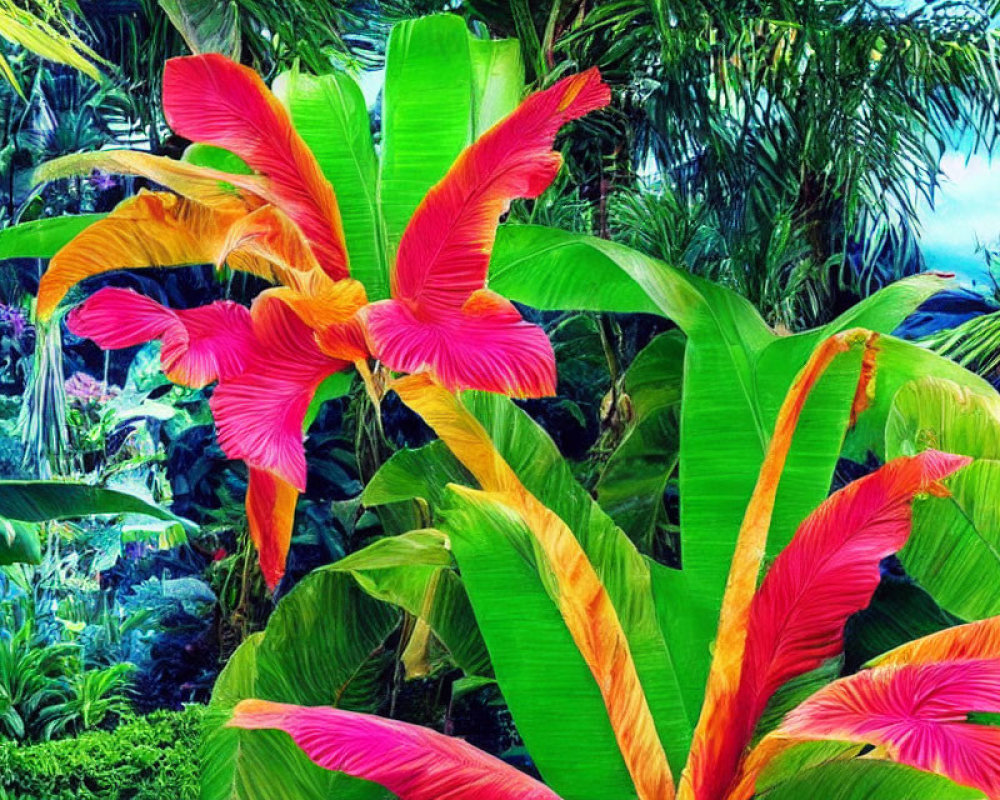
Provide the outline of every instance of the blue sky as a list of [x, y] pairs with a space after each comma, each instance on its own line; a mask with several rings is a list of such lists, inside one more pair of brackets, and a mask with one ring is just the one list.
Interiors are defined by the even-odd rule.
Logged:
[[921, 214], [922, 233], [921, 243], [929, 268], [971, 275], [982, 273], [984, 261], [981, 253], [976, 252], [977, 241], [989, 245], [996, 244], [1000, 233], [1000, 158], [991, 161], [986, 155], [977, 153], [967, 159], [965, 155], [951, 150], [942, 161], [942, 184], [933, 209], [924, 204]]

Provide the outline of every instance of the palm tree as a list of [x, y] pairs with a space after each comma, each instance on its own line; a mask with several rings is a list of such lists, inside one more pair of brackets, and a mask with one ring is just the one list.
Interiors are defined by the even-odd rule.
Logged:
[[[1000, 121], [995, 3], [936, 0], [920, 3], [880, 3], [869, 0], [570, 0], [470, 0], [471, 11], [496, 31], [519, 35], [529, 62], [556, 73], [568, 62], [581, 66], [597, 64], [620, 89], [619, 147], [599, 144], [605, 156], [624, 149], [631, 157], [627, 175], [618, 159], [612, 186], [636, 189], [636, 172], [645, 167], [657, 194], [641, 199], [643, 220], [656, 219], [671, 241], [651, 241], [648, 228], [635, 242], [634, 215], [610, 220], [611, 232], [725, 282], [747, 294], [772, 322], [798, 325], [826, 320], [848, 299], [837, 294], [866, 294], [888, 280], [921, 267], [916, 216], [920, 196], [933, 200], [941, 154], [961, 133], [973, 132], [976, 146], [992, 147]], [[676, 235], [679, 228], [697, 232], [694, 238]]]

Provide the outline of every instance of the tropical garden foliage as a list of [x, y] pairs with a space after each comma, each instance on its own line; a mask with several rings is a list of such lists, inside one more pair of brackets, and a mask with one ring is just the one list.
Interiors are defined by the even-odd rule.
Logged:
[[925, 3], [915, 9], [864, 2], [590, 2], [342, 3], [175, 0], [17, 5], [0, 3], [3, 213], [0, 217], [0, 465], [0, 797], [201, 797], [205, 800], [438, 799], [701, 800], [1000, 798], [1000, 413], [995, 296], [962, 287], [954, 274], [922, 270], [919, 198], [933, 198], [946, 145], [991, 149], [1000, 123], [996, 15], [990, 4]]

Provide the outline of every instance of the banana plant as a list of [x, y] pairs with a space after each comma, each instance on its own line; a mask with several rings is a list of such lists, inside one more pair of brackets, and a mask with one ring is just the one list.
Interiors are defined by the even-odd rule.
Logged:
[[[942, 481], [966, 468], [971, 458], [932, 450], [898, 458], [830, 496], [808, 515], [759, 581], [782, 470], [811, 392], [836, 363], [859, 351], [863, 359], [882, 343], [878, 336], [854, 328], [825, 339], [816, 347], [780, 407], [765, 458], [743, 518], [726, 585], [704, 701], [686, 758], [673, 760], [675, 721], [664, 716], [683, 707], [663, 696], [670, 659], [647, 660], [649, 628], [667, 629], [685, 611], [679, 602], [637, 621], [647, 587], [626, 573], [617, 547], [631, 548], [622, 533], [596, 544], [602, 526], [589, 512], [550, 509], [524, 484], [473, 412], [480, 399], [456, 396], [423, 374], [396, 380], [393, 386], [403, 400], [423, 417], [480, 488], [450, 485], [442, 530], [447, 533], [500, 683], [524, 738], [546, 780], [543, 784], [467, 744], [407, 723], [340, 709], [246, 699], [235, 707], [230, 727], [285, 731], [318, 767], [381, 784], [401, 799], [640, 797], [733, 800], [761, 796], [957, 798], [996, 797], [1000, 791], [996, 730], [988, 721], [1000, 708], [1000, 617], [963, 625], [911, 642], [799, 699], [774, 725], [764, 718], [789, 682], [801, 681], [840, 653], [847, 618], [867, 606], [880, 579], [880, 560], [902, 548], [910, 535], [914, 497], [948, 495]], [[542, 676], [568, 668], [572, 681], [590, 687], [570, 699], [598, 720], [564, 721], [523, 679], [526, 672]], [[858, 416], [869, 403], [870, 371], [859, 376], [848, 412]], [[560, 731], [558, 754], [536, 723], [541, 715]], [[555, 659], [558, 640], [570, 640], [577, 656], [569, 666]], [[523, 599], [530, 584], [538, 602], [529, 614]], [[590, 730], [606, 751], [593, 752]], [[540, 688], [548, 699], [558, 677]]]
[[[104, 288], [69, 315], [69, 329], [110, 349], [160, 338], [164, 371], [173, 381], [194, 387], [219, 381], [211, 402], [223, 450], [249, 464], [248, 518], [265, 577], [272, 589], [283, 575], [296, 501], [307, 480], [302, 431], [310, 403], [324, 381], [354, 364], [372, 390], [369, 355], [400, 371], [429, 366], [451, 388], [475, 388], [533, 397], [555, 393], [553, 348], [541, 329], [524, 321], [513, 305], [484, 287], [495, 224], [514, 197], [537, 197], [557, 175], [562, 157], [551, 148], [560, 126], [609, 102], [609, 91], [595, 70], [569, 77], [528, 99], [498, 122], [524, 80], [510, 43], [472, 40], [458, 17], [444, 16], [397, 28], [388, 74], [386, 128], [378, 180], [361, 90], [344, 74], [316, 80], [292, 74], [277, 81], [292, 115], [254, 72], [218, 54], [172, 59], [164, 71], [164, 110], [173, 130], [196, 142], [185, 163], [129, 150], [70, 156], [44, 165], [39, 176], [49, 179], [97, 167], [151, 177], [174, 192], [142, 192], [78, 234], [56, 252], [39, 286], [37, 316], [47, 322], [71, 287], [85, 278], [113, 269], [210, 263], [246, 270], [281, 284], [257, 297], [252, 312], [230, 301], [178, 312], [127, 290]], [[464, 107], [449, 109], [448, 127], [414, 159], [412, 75], [424, 81], [428, 67], [441, 67], [439, 54], [464, 51]], [[340, 202], [324, 169], [347, 191]], [[330, 115], [339, 124], [337, 142], [328, 137]], [[464, 150], [470, 133], [489, 128]]]
[[0, 480], [0, 565], [16, 563], [40, 563], [42, 557], [40, 525], [45, 522], [101, 515], [140, 515], [170, 523], [187, 532], [197, 531], [197, 525], [139, 497], [126, 492], [73, 482]]

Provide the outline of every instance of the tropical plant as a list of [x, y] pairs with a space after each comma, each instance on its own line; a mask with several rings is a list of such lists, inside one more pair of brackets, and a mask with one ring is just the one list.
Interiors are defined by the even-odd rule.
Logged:
[[0, 640], [0, 728], [5, 736], [16, 739], [43, 738], [45, 730], [45, 709], [65, 699], [65, 681], [72, 672], [78, 648], [68, 643], [50, 644], [37, 635], [30, 618], [20, 628], [5, 630]]
[[[448, 386], [500, 390], [521, 395], [551, 394], [555, 383], [551, 346], [541, 330], [525, 323], [512, 305], [484, 289], [488, 247], [498, 218], [515, 195], [537, 196], [552, 181], [561, 162], [557, 152], [545, 157], [560, 125], [608, 101], [607, 91], [594, 72], [568, 79], [533, 97], [465, 152], [421, 203], [421, 197], [475, 132], [485, 130], [515, 103], [521, 83], [518, 53], [506, 43], [471, 39], [459, 18], [443, 16], [397, 27], [390, 61], [382, 156], [376, 205], [375, 157], [358, 85], [342, 73], [317, 79], [292, 73], [279, 86], [302, 130], [296, 134], [288, 113], [253, 72], [215, 54], [168, 61], [163, 102], [172, 128], [196, 141], [185, 163], [125, 150], [73, 156], [45, 165], [40, 177], [50, 178], [96, 167], [147, 174], [182, 194], [142, 193], [82, 232], [56, 254], [38, 289], [38, 317], [47, 321], [69, 288], [84, 278], [116, 268], [224, 262], [284, 284], [257, 299], [253, 313], [231, 302], [177, 312], [120, 289], [103, 289], [70, 316], [69, 328], [110, 348], [163, 338], [163, 365], [171, 379], [196, 387], [220, 379], [212, 400], [223, 449], [249, 464], [248, 515], [267, 581], [273, 588], [283, 573], [296, 498], [306, 485], [302, 430], [310, 402], [322, 383], [354, 362], [373, 392], [377, 391], [366, 362], [370, 350], [390, 367], [408, 369], [428, 363]], [[419, 146], [408, 122], [416, 110], [408, 91], [444, 53], [466, 76], [449, 107], [453, 114], [430, 148], [421, 138], [419, 161], [409, 157]], [[337, 123], [338, 142], [327, 131], [316, 111], [325, 109]], [[470, 238], [483, 243], [484, 255], [471, 261], [465, 255]], [[324, 168], [347, 190], [337, 203]], [[458, 338], [470, 344], [460, 355], [441, 346]], [[446, 285], [448, 270], [467, 275], [460, 287]], [[477, 217], [465, 218], [464, 197], [480, 205]], [[396, 252], [390, 301], [387, 254]], [[432, 236], [452, 237], [439, 250], [427, 248]], [[113, 321], [126, 310], [135, 321], [124, 327]], [[248, 117], [260, 121], [253, 133], [243, 125]], [[205, 159], [231, 172], [194, 164]], [[331, 393], [342, 394], [347, 384], [339, 379]], [[261, 401], [274, 407], [262, 414]], [[204, 335], [214, 329], [227, 336]]]
[[[161, 338], [167, 374], [186, 382], [220, 382], [213, 399], [222, 444], [252, 468], [249, 514], [268, 581], [281, 578], [294, 502], [305, 481], [302, 430], [321, 379], [355, 363], [376, 406], [391, 378], [368, 364], [373, 355], [390, 369], [421, 374], [391, 384], [452, 447], [463, 469], [438, 446], [393, 456], [370, 483], [363, 499], [374, 506], [422, 497], [444, 531], [377, 543], [300, 585], [270, 630], [243, 645], [218, 691], [223, 708], [255, 694], [274, 701], [339, 702], [356, 677], [379, 671], [371, 658], [398, 627], [398, 614], [359, 614], [350, 667], [295, 649], [296, 632], [323, 622], [332, 603], [317, 603], [309, 618], [292, 612], [312, 591], [361, 591], [407, 611], [409, 662], [418, 670], [434, 633], [469, 676], [489, 681], [493, 670], [524, 738], [552, 789], [568, 796], [668, 796], [694, 739], [690, 785], [709, 797], [739, 777], [760, 711], [774, 688], [750, 682], [741, 629], [763, 553], [776, 557], [811, 510], [825, 499], [840, 455], [885, 454], [885, 428], [899, 387], [925, 371], [949, 379], [977, 398], [991, 395], [989, 386], [950, 362], [890, 337], [845, 332], [860, 328], [887, 332], [944, 282], [927, 275], [889, 287], [822, 329], [779, 337], [745, 301], [730, 291], [605, 240], [528, 224], [494, 227], [512, 196], [536, 196], [551, 182], [560, 163], [550, 147], [561, 123], [607, 101], [606, 89], [592, 72], [570, 77], [535, 95], [464, 150], [474, 132], [503, 115], [482, 97], [516, 99], [521, 81], [508, 43], [471, 40], [460, 20], [445, 16], [401, 25], [390, 41], [380, 178], [356, 84], [343, 75], [279, 78], [277, 93], [288, 98], [292, 120], [254, 74], [217, 55], [169, 62], [165, 106], [173, 128], [198, 142], [181, 162], [121, 151], [73, 157], [42, 169], [46, 177], [102, 166], [150, 175], [182, 196], [146, 192], [90, 226], [57, 253], [40, 290], [38, 316], [49, 318], [72, 284], [111, 268], [226, 261], [284, 284], [258, 298], [251, 313], [233, 303], [175, 311], [120, 289], [102, 289], [68, 317], [70, 326], [108, 346]], [[641, 408], [618, 461], [666, 452], [640, 499], [654, 510], [677, 463], [682, 529], [665, 547], [679, 571], [645, 558], [574, 480], [548, 440], [508, 403], [468, 393], [459, 406], [448, 390], [480, 389], [514, 395], [542, 395], [555, 385], [551, 345], [504, 297], [538, 308], [653, 313], [673, 319], [686, 337], [654, 342], [642, 361], [647, 374], [675, 375], [683, 351], [679, 444], [667, 424], [648, 440], [634, 431], [678, 413], [675, 402]], [[298, 776], [306, 759], [268, 737], [275, 759], [248, 764], [254, 739], [238, 733], [221, 768], [224, 792], [269, 769], [273, 797], [286, 790], [274, 771], [279, 758]], [[454, 584], [449, 542], [493, 664], [467, 669], [451, 615], [440, 585]], [[904, 472], [901, 505], [964, 461], [931, 454], [886, 467], [865, 487]], [[756, 698], [721, 737], [696, 722], [703, 708], [732, 705], [735, 691]], [[762, 466], [768, 520], [740, 532]], [[629, 470], [610, 470], [600, 481], [605, 503], [633, 495], [617, 482]], [[866, 588], [850, 601], [860, 610], [874, 591], [882, 543], [867, 561]], [[490, 497], [434, 486], [437, 477], [466, 484], [470, 471]], [[446, 64], [455, 64], [461, 87], [432, 92]], [[619, 508], [617, 515], [637, 542], [657, 538]], [[721, 611], [725, 644], [712, 670], [710, 640]], [[438, 124], [432, 139], [415, 122], [431, 99]], [[734, 551], [742, 588], [726, 593], [726, 574]], [[836, 549], [836, 537], [815, 520], [813, 537]], [[712, 788], [705, 764], [716, 765], [725, 786]], [[408, 570], [402, 554], [420, 552], [419, 570]], [[850, 610], [824, 631], [836, 640]], [[316, 791], [343, 783], [328, 776], [309, 785]], [[324, 653], [340, 654], [346, 643], [335, 636]], [[495, 613], [503, 596], [518, 613]], [[827, 502], [837, 509], [862, 488]], [[800, 436], [789, 437], [800, 412]], [[569, 736], [580, 748], [567, 756]]]
[[[540, 77], [597, 64], [621, 92], [614, 124], [578, 143], [585, 184], [602, 187], [589, 198], [606, 208], [612, 237], [634, 219], [628, 198], [638, 187], [652, 213], [669, 214], [677, 237], [684, 229], [697, 232], [698, 247], [688, 251], [690, 269], [740, 291], [772, 322], [793, 328], [826, 322], [856, 298], [922, 267], [917, 224], [920, 201], [934, 198], [942, 153], [965, 133], [973, 146], [991, 147], [997, 135], [997, 44], [995, 3], [935, 1], [907, 7], [864, 0], [743, 2], [618, 0], [596, 3], [549, 0], [473, 0], [470, 12], [498, 32], [519, 37], [531, 72]], [[632, 236], [657, 244], [656, 217], [644, 218], [641, 232], [624, 231], [626, 244]]]
[[[742, 524], [726, 590], [708, 687], [677, 796], [693, 798], [749, 798], [762, 783], [778, 792], [827, 790], [832, 798], [841, 780], [853, 791], [880, 791], [908, 797], [978, 796], [924, 774], [932, 771], [993, 797], [998, 790], [990, 726], [976, 721], [975, 713], [994, 713], [999, 672], [996, 660], [997, 618], [950, 629], [901, 647], [857, 674], [830, 683], [794, 706], [777, 726], [758, 727], [782, 685], [808, 675], [839, 653], [846, 619], [867, 605], [879, 580], [879, 561], [900, 548], [910, 533], [912, 499], [919, 493], [945, 494], [939, 482], [971, 460], [934, 451], [900, 458], [835, 493], [805, 520], [757, 585], [782, 468], [808, 395], [832, 362], [853, 347], [870, 348], [874, 339], [858, 330], [827, 338], [814, 351], [782, 405], [767, 454]], [[645, 635], [635, 614], [641, 584], [624, 577], [608, 544], [585, 551], [583, 539], [524, 486], [466, 405], [422, 375], [396, 381], [393, 388], [432, 425], [482, 490], [451, 488], [445, 526], [500, 681], [520, 725], [529, 685], [518, 682], [527, 668], [554, 670], [563, 660], [511, 654], [507, 634], [515, 620], [560, 621], [579, 652], [577, 662], [593, 676], [590, 690], [614, 755], [580, 762], [580, 748], [572, 747], [571, 763], [586, 764], [587, 784], [573, 779], [571, 764], [538, 760], [551, 789], [456, 740], [403, 723], [330, 708], [305, 708], [251, 699], [237, 705], [231, 726], [285, 730], [319, 766], [380, 783], [402, 798], [601, 796], [674, 797], [671, 758], [684, 735], [679, 691], [664, 693], [661, 659], [651, 669], [642, 642], [650, 626], [669, 626], [669, 616], [646, 617]], [[531, 574], [540, 598], [557, 613], [516, 614], [497, 604], [502, 593], [522, 610], [510, 592]], [[862, 375], [854, 411], [863, 410], [869, 375]], [[798, 744], [834, 739], [833, 747], [791, 749]], [[864, 745], [876, 745], [875, 759], [856, 759]], [[528, 746], [543, 732], [521, 726]], [[519, 554], [522, 581], [512, 578]], [[505, 549], [515, 560], [502, 567]]]
[[[12, 0], [1, 0], [0, 5], [0, 37], [26, 49], [48, 60], [70, 65], [96, 80], [100, 80], [100, 73], [93, 62], [104, 63], [102, 59], [82, 40], [66, 17], [58, 0], [30, 0], [26, 3], [17, 3]], [[15, 87], [23, 99], [24, 94], [6, 58], [0, 52], [0, 74]]]
[[64, 736], [68, 733], [89, 730], [99, 726], [110, 716], [120, 716], [131, 710], [129, 692], [134, 665], [127, 663], [119, 663], [106, 668], [85, 670], [72, 675], [67, 685], [65, 698], [44, 708], [38, 718], [44, 723], [42, 739], [48, 740]]

